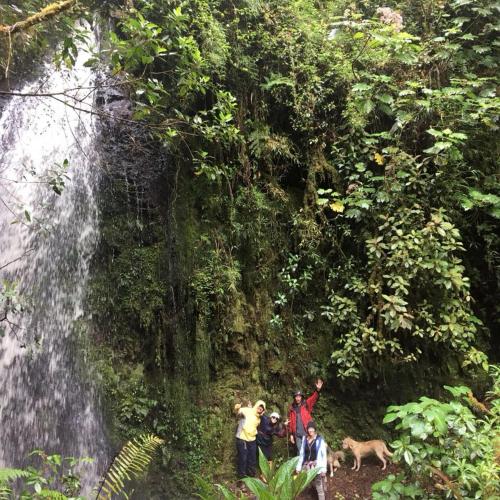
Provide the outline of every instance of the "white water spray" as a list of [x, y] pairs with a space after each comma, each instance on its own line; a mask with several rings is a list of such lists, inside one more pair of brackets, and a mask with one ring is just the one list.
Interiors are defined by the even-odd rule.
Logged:
[[[98, 159], [94, 140], [95, 130], [92, 115], [74, 109], [57, 100], [64, 96], [42, 98], [14, 97], [7, 102], [0, 117], [0, 269], [0, 278], [18, 282], [18, 292], [27, 304], [23, 312], [9, 316], [10, 323], [0, 343], [0, 466], [22, 466], [28, 454], [36, 448], [66, 456], [97, 458], [85, 476], [87, 487], [96, 481], [107, 448], [97, 396], [80, 335], [90, 262], [98, 240], [98, 211], [97, 207]], [[71, 71], [57, 71], [21, 89], [21, 93], [51, 93], [65, 89], [88, 88], [73, 92], [77, 99], [71, 101], [75, 107], [89, 109], [92, 104], [92, 71], [78, 61]], [[63, 179], [66, 183], [60, 196], [51, 188]], [[61, 166], [66, 159], [68, 163], [68, 179], [61, 177]]]

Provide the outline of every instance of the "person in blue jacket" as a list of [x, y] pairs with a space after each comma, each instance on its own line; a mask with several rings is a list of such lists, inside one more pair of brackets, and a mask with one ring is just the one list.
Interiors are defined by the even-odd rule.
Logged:
[[313, 480], [313, 484], [316, 489], [318, 496], [318, 500], [325, 500], [327, 463], [327, 445], [323, 437], [317, 434], [315, 423], [312, 421], [307, 424], [307, 437], [303, 439], [296, 470], [298, 474], [302, 469], [306, 470], [315, 468], [319, 469], [318, 476]]
[[257, 435], [256, 439], [257, 443], [257, 455], [260, 448], [268, 461], [272, 464], [272, 452], [273, 436], [281, 437], [285, 437], [287, 428], [280, 424], [280, 416], [277, 412], [273, 412], [269, 417], [265, 416], [262, 416], [257, 430]]

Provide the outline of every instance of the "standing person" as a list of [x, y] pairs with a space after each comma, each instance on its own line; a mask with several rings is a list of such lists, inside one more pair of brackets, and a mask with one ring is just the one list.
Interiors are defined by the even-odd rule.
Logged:
[[279, 423], [280, 415], [276, 412], [274, 412], [268, 417], [264, 415], [261, 418], [260, 423], [257, 429], [257, 435], [256, 439], [257, 447], [257, 458], [258, 456], [258, 450], [261, 449], [264, 455], [271, 465], [272, 461], [272, 450], [273, 436], [285, 437], [286, 433], [286, 428]]
[[302, 444], [296, 469], [297, 473], [304, 470], [319, 468], [318, 476], [312, 481], [318, 495], [318, 500], [325, 500], [327, 463], [327, 445], [323, 437], [317, 434], [315, 423], [312, 421], [307, 424], [307, 436], [302, 440]]
[[265, 411], [266, 405], [264, 401], [258, 400], [253, 407], [242, 407], [241, 404], [236, 404], [234, 409], [240, 419], [236, 434], [237, 462], [237, 474], [239, 479], [248, 476], [254, 476], [256, 467], [256, 442], [257, 428], [260, 422], [261, 418]]
[[323, 381], [321, 379], [317, 379], [313, 393], [305, 400], [302, 392], [297, 390], [294, 394], [294, 400], [289, 409], [289, 423], [290, 441], [297, 446], [297, 451], [299, 454], [301, 447], [303, 438], [305, 437], [308, 423], [312, 421], [312, 415], [313, 409], [319, 397], [319, 393], [323, 385]]

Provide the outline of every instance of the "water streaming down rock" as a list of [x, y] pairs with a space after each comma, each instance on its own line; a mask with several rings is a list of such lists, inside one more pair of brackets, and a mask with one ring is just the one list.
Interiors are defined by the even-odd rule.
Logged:
[[[23, 312], [10, 317], [11, 322], [0, 344], [0, 465], [13, 466], [23, 464], [28, 453], [36, 448], [73, 457], [89, 456], [97, 459], [85, 476], [87, 487], [96, 481], [107, 453], [104, 429], [98, 399], [86, 357], [80, 325], [84, 314], [84, 303], [90, 263], [98, 238], [98, 214], [96, 197], [98, 182], [98, 154], [95, 150], [95, 126], [92, 115], [71, 108], [53, 98], [32, 98], [14, 97], [5, 104], [0, 120], [0, 268], [0, 278], [18, 282], [18, 290], [27, 304]], [[92, 71], [79, 62], [72, 70], [49, 73], [37, 82], [26, 85], [22, 92], [48, 92], [92, 86]], [[69, 167], [66, 184], [60, 197], [51, 188], [60, 166], [67, 159]], [[74, 92], [79, 100], [72, 103], [80, 108], [88, 108], [92, 103], [92, 92], [85, 89]]]

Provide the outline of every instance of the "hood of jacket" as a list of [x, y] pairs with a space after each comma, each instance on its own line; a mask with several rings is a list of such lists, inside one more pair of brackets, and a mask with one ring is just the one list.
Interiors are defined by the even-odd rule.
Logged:
[[259, 400], [254, 404], [253, 408], [255, 411], [256, 413], [259, 406], [263, 406], [264, 410], [266, 409], [266, 405], [264, 401], [260, 400]]

